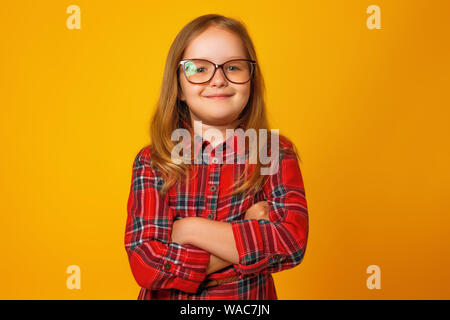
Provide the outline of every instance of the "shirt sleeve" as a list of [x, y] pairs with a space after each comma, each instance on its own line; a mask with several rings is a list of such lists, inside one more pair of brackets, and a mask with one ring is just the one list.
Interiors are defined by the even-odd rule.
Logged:
[[171, 233], [173, 222], [173, 213], [165, 197], [158, 195], [158, 190], [162, 187], [163, 181], [161, 177], [151, 165], [148, 146], [140, 151], [136, 157], [133, 164], [132, 181], [127, 204], [127, 217], [125, 235], [125, 247], [128, 257], [132, 273], [139, 286], [152, 290], [163, 289], [175, 289], [194, 294], [206, 276], [206, 270], [210, 257], [209, 252], [188, 244], [182, 245], [171, 241]]
[[[269, 175], [263, 189], [265, 199], [270, 205], [269, 221], [252, 219], [231, 221], [232, 228], [239, 256], [239, 263], [234, 265], [241, 277], [253, 273], [273, 273], [294, 267], [302, 262], [306, 250], [308, 231], [308, 214], [303, 181], [297, 158], [294, 152], [284, 152], [280, 152], [280, 162], [277, 173]], [[292, 143], [287, 141], [290, 150], [292, 151]]]

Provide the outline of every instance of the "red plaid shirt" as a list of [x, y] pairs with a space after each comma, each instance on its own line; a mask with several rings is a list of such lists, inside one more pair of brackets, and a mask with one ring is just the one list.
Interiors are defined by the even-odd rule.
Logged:
[[[163, 185], [162, 175], [156, 166], [152, 165], [149, 145], [139, 151], [133, 163], [131, 186], [127, 206], [127, 217], [125, 235], [125, 247], [133, 275], [141, 289], [138, 300], [170, 299], [179, 300], [199, 299], [277, 300], [272, 274], [299, 265], [305, 255], [308, 233], [308, 213], [302, 176], [296, 156], [280, 151], [279, 168], [276, 174], [268, 176], [268, 181], [260, 192], [244, 197], [239, 195], [229, 196], [231, 183], [243, 172], [245, 164], [239, 164], [236, 157], [247, 156], [238, 147], [235, 140], [234, 148], [230, 148], [229, 139], [236, 139], [236, 133], [205, 155], [202, 163], [192, 165], [193, 177], [189, 183], [180, 182], [170, 188], [168, 193], [162, 197], [157, 192]], [[239, 263], [231, 265], [211, 274], [205, 273], [211, 253], [189, 244], [181, 245], [171, 241], [171, 228], [175, 220], [193, 216], [232, 223], [232, 228], [239, 256]], [[255, 202], [266, 200], [270, 208], [269, 221], [252, 219], [244, 220], [245, 213]], [[201, 285], [210, 280], [227, 278], [238, 275], [240, 280], [205, 288]], [[195, 157], [201, 159], [205, 147], [210, 144], [195, 133], [194, 138], [201, 143], [195, 143]], [[280, 136], [280, 144], [288, 145], [292, 150], [292, 144]], [[222, 150], [222, 164], [214, 160], [216, 154], [220, 155]], [[233, 164], [228, 164], [226, 159], [230, 157], [235, 160]]]

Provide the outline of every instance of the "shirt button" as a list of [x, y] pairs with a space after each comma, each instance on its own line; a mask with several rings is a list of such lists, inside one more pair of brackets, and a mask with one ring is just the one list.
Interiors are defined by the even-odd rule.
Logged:
[[166, 270], [170, 270], [171, 266], [172, 265], [168, 262], [164, 264], [164, 269]]
[[207, 217], [207, 219], [212, 220], [213, 218], [213, 214], [208, 214]]
[[211, 192], [215, 192], [217, 189], [218, 188], [214, 185], [211, 185], [213, 186], [209, 186], [211, 187], [209, 188]]
[[212, 161], [214, 164], [218, 164], [219, 160], [218, 158], [213, 158]]

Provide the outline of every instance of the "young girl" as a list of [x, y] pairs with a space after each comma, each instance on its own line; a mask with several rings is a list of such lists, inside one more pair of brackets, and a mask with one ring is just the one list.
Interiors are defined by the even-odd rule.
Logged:
[[[299, 265], [304, 257], [308, 234], [308, 215], [303, 182], [295, 146], [285, 136], [277, 135], [277, 151], [271, 139], [245, 139], [244, 145], [237, 142], [248, 129], [268, 130], [264, 98], [264, 83], [253, 44], [244, 26], [236, 20], [219, 15], [209, 14], [197, 18], [184, 27], [173, 42], [167, 58], [160, 97], [151, 125], [151, 143], [139, 151], [133, 163], [132, 180], [127, 207], [128, 212], [125, 235], [125, 246], [133, 276], [141, 288], [138, 299], [226, 299], [261, 300], [278, 299], [271, 274]], [[261, 170], [266, 166], [260, 160], [255, 163], [250, 161], [255, 145], [267, 148], [269, 154], [276, 155], [279, 166], [275, 173], [263, 175]], [[178, 129], [186, 129], [191, 139], [182, 143], [190, 152], [181, 156], [185, 161], [175, 161], [172, 152], [179, 141], [173, 141], [173, 133]], [[206, 132], [211, 128], [223, 134], [208, 140]]]

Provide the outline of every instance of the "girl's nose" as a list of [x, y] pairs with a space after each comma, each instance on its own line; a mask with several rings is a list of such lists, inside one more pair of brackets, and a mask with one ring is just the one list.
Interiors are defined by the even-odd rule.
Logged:
[[222, 86], [227, 84], [227, 80], [222, 69], [220, 68], [218, 68], [215, 73], [213, 77], [210, 81], [210, 85], [215, 86]]

